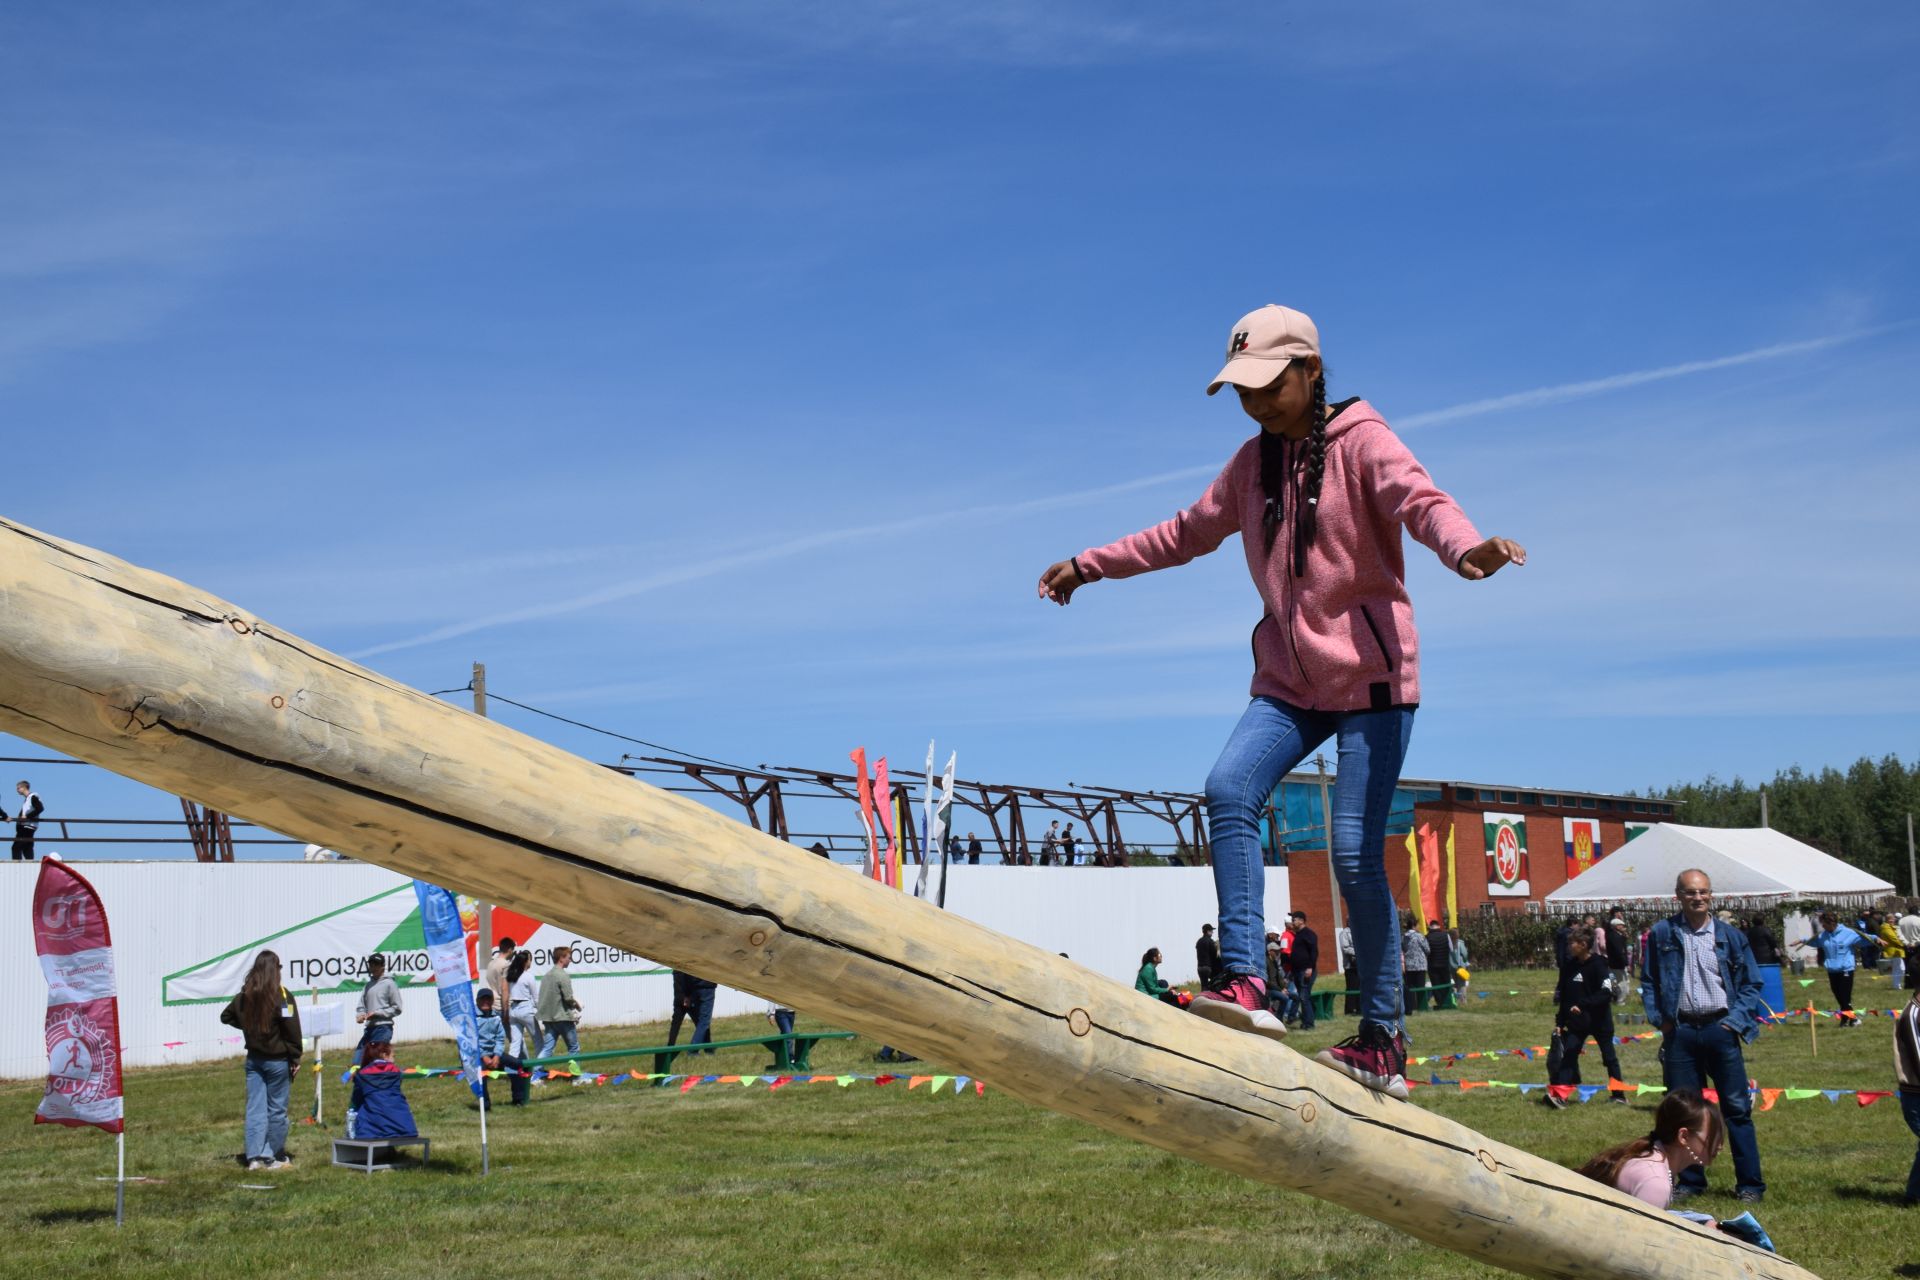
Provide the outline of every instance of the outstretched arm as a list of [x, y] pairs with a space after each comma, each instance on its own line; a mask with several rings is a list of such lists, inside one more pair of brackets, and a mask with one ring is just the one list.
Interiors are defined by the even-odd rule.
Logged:
[[1193, 505], [1157, 525], [1102, 547], [1089, 549], [1068, 560], [1054, 563], [1041, 575], [1037, 594], [1064, 606], [1079, 586], [1104, 578], [1121, 578], [1182, 564], [1216, 549], [1229, 535], [1239, 531], [1240, 490], [1245, 481], [1244, 470], [1257, 456], [1257, 442], [1243, 446]]

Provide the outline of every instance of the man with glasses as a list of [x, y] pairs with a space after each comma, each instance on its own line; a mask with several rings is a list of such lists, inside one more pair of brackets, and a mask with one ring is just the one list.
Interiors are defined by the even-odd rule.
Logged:
[[[1764, 1009], [1760, 976], [1744, 934], [1713, 916], [1710, 878], [1700, 869], [1682, 871], [1676, 881], [1677, 914], [1654, 925], [1648, 935], [1642, 973], [1642, 997], [1650, 1019], [1657, 1021], [1663, 1034], [1661, 1057], [1665, 1088], [1700, 1090], [1708, 1078], [1718, 1092], [1734, 1166], [1737, 1199], [1750, 1203], [1762, 1201], [1764, 1186], [1747, 1076], [1741, 1045], [1757, 1036], [1759, 1016]], [[1674, 1192], [1675, 1202], [1706, 1189], [1705, 1172], [1696, 1165], [1677, 1176]]]

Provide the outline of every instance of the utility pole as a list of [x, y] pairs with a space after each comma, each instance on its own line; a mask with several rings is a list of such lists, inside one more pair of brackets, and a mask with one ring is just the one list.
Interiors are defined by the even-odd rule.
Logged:
[[1764, 787], [1760, 789], [1761, 825], [1764, 829], [1770, 827], [1767, 791]]
[[1342, 926], [1342, 900], [1333, 861], [1329, 783], [1324, 753], [1318, 753], [1314, 757], [1319, 776], [1318, 782], [1332, 903], [1332, 918], [1336, 952], [1338, 931]]
[[[494, 945], [491, 903], [483, 900], [477, 905], [478, 931], [478, 944], [475, 950], [476, 967], [480, 969], [480, 976], [484, 979], [486, 959], [491, 956]], [[482, 718], [487, 718], [486, 669], [484, 663], [476, 661], [473, 665], [470, 685], [473, 697], [473, 712]]]

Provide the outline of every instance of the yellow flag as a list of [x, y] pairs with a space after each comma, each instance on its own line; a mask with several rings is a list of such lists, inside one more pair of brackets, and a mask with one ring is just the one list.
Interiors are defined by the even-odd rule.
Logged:
[[1457, 894], [1455, 844], [1455, 828], [1450, 818], [1446, 847], [1446, 901], [1447, 923], [1449, 928], [1458, 928], [1457, 909]]
[[1409, 857], [1408, 900], [1414, 916], [1418, 920], [1423, 931], [1427, 927], [1421, 887], [1420, 864], [1415, 832], [1410, 830], [1405, 841]]

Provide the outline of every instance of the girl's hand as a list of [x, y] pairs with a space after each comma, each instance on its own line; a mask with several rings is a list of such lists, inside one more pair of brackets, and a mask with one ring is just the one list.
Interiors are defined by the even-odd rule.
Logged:
[[1038, 595], [1063, 606], [1068, 603], [1074, 591], [1085, 583], [1071, 558], [1054, 564], [1041, 574], [1038, 585]]
[[1527, 562], [1525, 548], [1506, 538], [1491, 538], [1466, 553], [1457, 565], [1460, 575], [1469, 580], [1479, 580], [1490, 576], [1507, 564], [1523, 565]]

